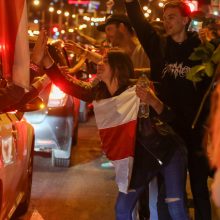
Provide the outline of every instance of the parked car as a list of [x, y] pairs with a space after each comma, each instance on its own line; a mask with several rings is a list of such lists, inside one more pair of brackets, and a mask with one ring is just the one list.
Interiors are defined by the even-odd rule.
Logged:
[[[45, 104], [44, 108], [38, 111], [25, 113], [25, 117], [27, 121], [31, 123], [34, 128], [35, 132], [35, 145], [34, 150], [37, 152], [45, 152], [51, 154], [51, 160], [53, 166], [64, 167], [68, 167], [70, 166], [72, 146], [77, 143], [78, 125], [78, 116], [75, 112], [77, 108], [74, 104], [73, 97], [66, 94], [53, 84], [52, 83], [42, 90], [39, 95], [43, 100]], [[49, 45], [49, 50], [56, 63], [62, 66], [68, 65], [65, 53], [59, 41], [58, 41]]]
[[[32, 178], [33, 162], [34, 140], [34, 130], [32, 126], [22, 117], [24, 113], [16, 111], [12, 112], [0, 113], [0, 220], [10, 219], [14, 216], [21, 215], [27, 211], [30, 199], [31, 194]], [[36, 103], [29, 104], [21, 111], [31, 110], [40, 108], [40, 104], [36, 102]]]

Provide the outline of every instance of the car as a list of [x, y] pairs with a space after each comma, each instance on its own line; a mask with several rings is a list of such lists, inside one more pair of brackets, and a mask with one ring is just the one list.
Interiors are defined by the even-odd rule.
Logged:
[[72, 97], [66, 94], [53, 84], [50, 84], [45, 88], [41, 91], [39, 95], [44, 101], [45, 106], [41, 110], [30, 112], [25, 113], [25, 117], [27, 121], [31, 123], [34, 128], [35, 132], [35, 144], [34, 148], [35, 152], [43, 152], [52, 154], [51, 155], [52, 166], [65, 167], [70, 167], [72, 145], [75, 140], [76, 143], [77, 136], [73, 136], [77, 134], [77, 127], [74, 132], [74, 105]]
[[[34, 141], [34, 128], [23, 117], [23, 112], [17, 111], [10, 112], [0, 113], [0, 220], [11, 219], [12, 217], [24, 214], [28, 208], [31, 194], [32, 180], [33, 163]], [[27, 104], [27, 107], [21, 111], [31, 111], [31, 104]], [[40, 108], [38, 102], [32, 103], [32, 107], [34, 104], [35, 106], [34, 110]]]
[[[34, 148], [35, 152], [41, 153], [48, 153], [42, 155], [51, 155], [52, 166], [61, 167], [70, 167], [72, 146], [77, 143], [78, 125], [78, 115], [76, 112], [77, 107], [74, 105], [74, 101], [73, 97], [68, 95], [63, 92], [57, 87], [52, 83], [51, 83], [40, 92], [39, 95], [43, 100], [45, 105], [43, 109], [33, 112], [29, 112], [25, 113], [25, 117], [27, 121], [31, 123], [34, 128], [35, 132], [35, 144]], [[57, 64], [64, 66], [68, 65], [67, 60], [65, 56], [65, 52], [60, 44], [60, 41], [56, 41], [49, 45], [49, 51], [52, 56]]]

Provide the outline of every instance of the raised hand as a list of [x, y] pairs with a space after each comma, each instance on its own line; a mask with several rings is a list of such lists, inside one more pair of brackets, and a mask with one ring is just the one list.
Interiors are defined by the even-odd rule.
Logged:
[[143, 102], [149, 105], [159, 114], [162, 112], [164, 106], [162, 102], [160, 100], [156, 95], [154, 91], [150, 87], [150, 86], [145, 87], [143, 86], [139, 83], [137, 83], [136, 88], [136, 94], [140, 99]]
[[40, 33], [33, 49], [33, 51], [31, 57], [31, 61], [36, 64], [39, 65], [41, 65], [42, 60], [44, 56], [45, 52], [48, 39], [47, 31], [44, 29], [43, 28], [40, 32]]

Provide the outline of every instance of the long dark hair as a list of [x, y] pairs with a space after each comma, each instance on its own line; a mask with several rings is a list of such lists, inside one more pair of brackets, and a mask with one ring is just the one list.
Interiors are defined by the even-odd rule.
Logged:
[[[133, 78], [134, 74], [134, 69], [133, 64], [128, 54], [124, 51], [120, 49], [116, 48], [111, 48], [111, 49], [107, 51], [107, 54], [108, 62], [111, 68], [112, 72], [112, 80], [116, 77], [118, 81], [119, 90], [120, 89], [124, 88], [126, 89], [131, 83], [130, 79]], [[100, 82], [96, 95], [96, 100], [105, 99], [103, 98], [108, 98], [109, 94], [107, 87], [104, 82]]]

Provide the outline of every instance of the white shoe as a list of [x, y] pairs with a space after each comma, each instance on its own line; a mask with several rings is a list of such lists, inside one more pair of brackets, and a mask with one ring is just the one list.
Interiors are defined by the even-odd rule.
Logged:
[[113, 168], [114, 167], [112, 163], [113, 162], [108, 161], [108, 162], [101, 163], [101, 167], [104, 168]]

